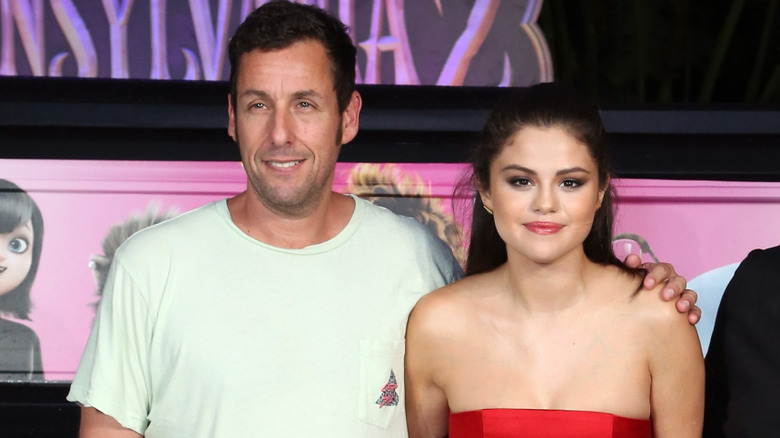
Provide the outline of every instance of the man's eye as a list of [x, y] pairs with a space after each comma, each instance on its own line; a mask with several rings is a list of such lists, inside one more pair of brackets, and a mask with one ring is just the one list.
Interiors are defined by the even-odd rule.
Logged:
[[299, 106], [304, 108], [308, 108], [312, 107], [311, 103], [310, 102], [306, 102], [304, 101], [299, 103]]
[[8, 249], [12, 252], [18, 254], [24, 253], [28, 249], [29, 245], [26, 239], [20, 238], [15, 238], [9, 242]]
[[252, 107], [255, 108], [261, 109], [266, 107], [264, 103], [258, 102], [253, 104]]

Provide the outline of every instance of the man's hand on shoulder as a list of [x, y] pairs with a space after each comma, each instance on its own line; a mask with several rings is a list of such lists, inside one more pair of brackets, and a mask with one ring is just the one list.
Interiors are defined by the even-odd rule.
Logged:
[[667, 263], [642, 263], [641, 258], [635, 254], [631, 254], [626, 257], [625, 263], [630, 267], [636, 268], [641, 267], [648, 271], [644, 279], [643, 286], [646, 289], [651, 289], [660, 283], [667, 283], [661, 294], [663, 299], [669, 301], [677, 297], [676, 306], [677, 310], [682, 313], [688, 313], [688, 320], [690, 324], [695, 324], [701, 319], [701, 310], [695, 304], [697, 300], [697, 294], [692, 290], [686, 288], [687, 282], [685, 278], [678, 275], [671, 264]]

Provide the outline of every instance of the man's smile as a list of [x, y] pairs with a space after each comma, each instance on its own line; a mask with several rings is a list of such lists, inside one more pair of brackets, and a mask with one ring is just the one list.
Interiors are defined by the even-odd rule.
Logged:
[[267, 161], [268, 164], [273, 167], [280, 168], [287, 168], [295, 166], [303, 161], [304, 160], [299, 160], [295, 161], [287, 161], [283, 162], [275, 161]]

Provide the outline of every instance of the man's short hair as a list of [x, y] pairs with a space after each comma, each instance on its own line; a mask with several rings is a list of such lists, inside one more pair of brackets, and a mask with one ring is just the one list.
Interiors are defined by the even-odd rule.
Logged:
[[230, 83], [232, 104], [236, 104], [236, 84], [241, 55], [255, 50], [269, 51], [287, 48], [295, 43], [309, 40], [318, 41], [324, 46], [331, 64], [331, 71], [338, 102], [339, 112], [345, 111], [355, 87], [356, 49], [345, 25], [340, 21], [318, 7], [283, 0], [269, 2], [252, 12], [238, 28], [230, 41], [228, 53], [231, 66]]

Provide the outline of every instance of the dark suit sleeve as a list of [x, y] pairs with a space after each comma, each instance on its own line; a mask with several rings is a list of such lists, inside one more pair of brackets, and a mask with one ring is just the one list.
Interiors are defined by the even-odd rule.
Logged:
[[706, 393], [704, 437], [755, 437], [778, 436], [780, 432], [780, 413], [776, 410], [780, 402], [780, 246], [766, 250], [755, 250], [742, 262], [725, 291], [719, 309], [706, 360]]
[[[725, 309], [729, 306], [729, 297], [734, 293], [733, 289], [737, 287], [733, 278], [722, 297], [719, 307], [705, 362], [706, 379], [705, 402], [705, 409], [703, 437], [712, 438], [718, 438], [725, 437], [723, 430], [726, 414], [726, 406], [729, 400], [729, 383], [727, 369], [725, 364], [723, 340], [726, 323]], [[744, 265], [741, 264], [739, 270]]]

